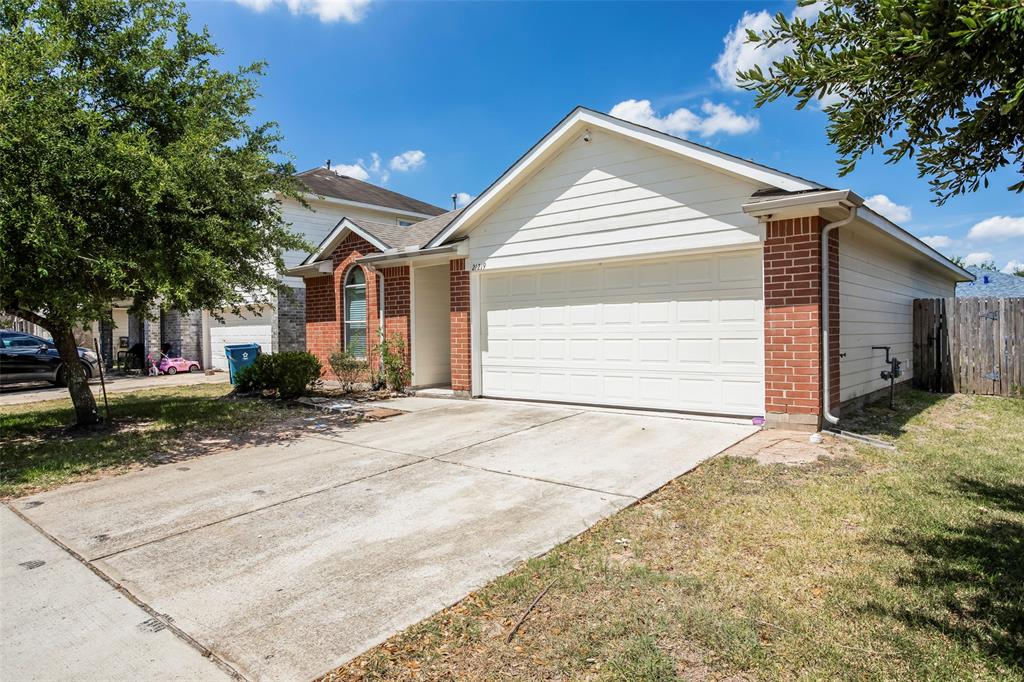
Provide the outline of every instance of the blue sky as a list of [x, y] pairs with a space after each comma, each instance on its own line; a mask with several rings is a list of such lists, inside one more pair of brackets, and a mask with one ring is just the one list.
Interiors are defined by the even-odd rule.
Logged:
[[853, 175], [837, 178], [835, 156], [824, 135], [826, 116], [815, 107], [796, 112], [789, 101], [754, 110], [753, 96], [728, 82], [732, 67], [765, 59], [735, 38], [738, 28], [761, 26], [770, 12], [794, 12], [794, 3], [745, 2], [611, 3], [381, 2], [374, 0], [205, 0], [187, 2], [195, 26], [206, 25], [225, 52], [220, 65], [230, 67], [259, 60], [268, 62], [255, 120], [276, 120], [299, 170], [321, 165], [327, 159], [368, 180], [447, 208], [452, 192], [472, 196], [483, 189], [577, 104], [620, 115], [836, 187], [850, 187], [865, 197], [885, 196], [873, 205], [945, 253], [995, 260], [1000, 269], [1013, 261], [1024, 267], [1024, 197], [1004, 190], [1016, 177], [1008, 170], [991, 177], [990, 189], [934, 206], [926, 180], [918, 179], [913, 164], [885, 165], [879, 156], [862, 161]]

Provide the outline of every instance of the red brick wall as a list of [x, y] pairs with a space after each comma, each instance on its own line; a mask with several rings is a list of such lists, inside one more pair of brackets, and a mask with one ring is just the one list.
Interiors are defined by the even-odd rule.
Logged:
[[471, 391], [471, 347], [470, 324], [470, 294], [469, 273], [466, 269], [465, 259], [450, 260], [450, 336], [451, 388], [456, 391]]
[[[766, 412], [770, 415], [804, 415], [802, 423], [811, 421], [822, 413], [821, 298], [820, 236], [824, 221], [816, 216], [767, 223], [764, 253], [765, 304], [765, 396]], [[839, 384], [839, 304], [838, 235], [833, 233], [830, 237], [830, 346], [832, 403], [837, 404]]]
[[[307, 350], [317, 356], [323, 365], [325, 376], [331, 378], [328, 360], [330, 354], [343, 345], [343, 298], [342, 289], [345, 278], [356, 259], [378, 251], [372, 245], [357, 235], [351, 233], [338, 246], [332, 254], [333, 270], [331, 274], [304, 278], [306, 289], [306, 338]], [[367, 343], [372, 347], [376, 342], [378, 300], [378, 286], [376, 273], [364, 267], [367, 287]]]
[[[381, 268], [381, 274], [384, 279], [384, 333], [389, 339], [395, 335], [402, 337], [405, 343], [406, 362], [411, 367], [411, 346], [410, 341], [411, 335], [410, 324], [411, 320], [410, 271], [408, 266]], [[379, 339], [374, 334], [373, 344], [377, 343]]]

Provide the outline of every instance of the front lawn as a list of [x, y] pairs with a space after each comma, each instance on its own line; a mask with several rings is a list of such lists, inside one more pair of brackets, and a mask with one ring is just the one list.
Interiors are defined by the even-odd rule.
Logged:
[[[610, 680], [745, 679], [1020, 679], [1024, 673], [1024, 401], [961, 395], [945, 397], [913, 392], [902, 397], [895, 415], [882, 403], [843, 423], [847, 429], [894, 439], [897, 451], [834, 443], [831, 457], [803, 466], [764, 465], [736, 457], [718, 457], [570, 542], [504, 576], [458, 604], [392, 638], [324, 679], [606, 679]], [[551, 587], [509, 645], [505, 637], [530, 603], [549, 583]]]
[[[20, 496], [68, 483], [126, 471], [135, 467], [193, 457], [229, 447], [270, 442], [297, 436], [304, 426], [302, 417], [310, 412], [280, 401], [229, 398], [231, 385], [216, 383], [109, 394], [112, 430], [89, 434], [73, 434], [65, 427], [73, 421], [73, 412], [68, 398], [0, 408], [0, 497]], [[105, 414], [101, 400], [99, 410]]]

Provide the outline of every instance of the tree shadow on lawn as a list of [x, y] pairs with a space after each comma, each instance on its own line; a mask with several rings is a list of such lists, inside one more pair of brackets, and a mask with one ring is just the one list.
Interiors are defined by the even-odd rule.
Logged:
[[353, 421], [280, 402], [230, 396], [161, 395], [145, 396], [134, 394], [110, 402], [112, 428], [86, 433], [70, 431], [66, 425], [74, 418], [69, 407], [56, 407], [0, 415], [0, 496], [23, 495], [90, 477], [105, 470], [121, 471], [127, 467], [149, 466], [183, 461], [229, 449], [272, 444], [282, 444], [317, 433], [316, 425], [324, 424], [334, 431], [353, 426]]
[[924, 597], [922, 605], [888, 606], [873, 600], [866, 608], [876, 614], [897, 618], [913, 629], [935, 630], [969, 648], [975, 648], [1001, 660], [1007, 667], [1024, 669], [1024, 518], [1024, 485], [1012, 483], [997, 485], [962, 476], [951, 484], [980, 507], [972, 521], [965, 524], [946, 524], [942, 527], [889, 541], [910, 556], [913, 562], [912, 570], [898, 580], [898, 584]]
[[855, 411], [842, 415], [841, 429], [863, 435], [887, 437], [895, 439], [908, 432], [908, 424], [924, 412], [950, 398], [949, 394], [932, 393], [909, 388], [897, 390], [894, 400], [894, 408], [890, 408], [888, 396], [867, 404]]

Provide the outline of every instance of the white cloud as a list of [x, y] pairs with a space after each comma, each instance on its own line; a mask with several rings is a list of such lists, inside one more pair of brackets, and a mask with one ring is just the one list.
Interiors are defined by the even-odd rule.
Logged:
[[375, 151], [370, 153], [370, 159], [368, 163], [362, 158], [357, 159], [355, 163], [349, 164], [332, 164], [331, 168], [335, 173], [364, 181], [370, 181], [382, 185], [389, 181], [391, 170], [399, 172], [406, 172], [422, 167], [426, 162], [426, 153], [420, 150], [409, 150], [391, 159], [386, 167], [380, 154]]
[[964, 257], [964, 264], [970, 266], [977, 266], [994, 260], [993, 254], [989, 252], [973, 252]]
[[741, 70], [745, 71], [759, 65], [766, 72], [771, 64], [792, 53], [792, 46], [782, 43], [767, 48], [759, 43], [747, 43], [747, 30], [760, 33], [770, 28], [773, 16], [764, 10], [754, 13], [744, 12], [743, 16], [723, 40], [725, 47], [713, 66], [721, 84], [727, 88], [739, 90], [737, 72]]
[[317, 16], [322, 22], [331, 23], [341, 20], [347, 23], [358, 23], [365, 15], [370, 0], [235, 0], [240, 4], [256, 11], [261, 12], [275, 5], [285, 5], [292, 14], [305, 14]]
[[1007, 262], [1002, 271], [1004, 273], [1012, 274], [1019, 270], [1024, 270], [1024, 260], [1018, 260], [1014, 259]]
[[459, 208], [467, 205], [476, 198], [476, 197], [465, 192], [458, 192], [456, 196], [456, 204]]
[[[739, 90], [737, 71], [746, 71], [756, 66], [760, 66], [762, 71], [767, 74], [771, 65], [794, 53], [792, 46], [787, 43], [779, 43], [769, 47], [762, 44], [748, 42], [747, 30], [751, 30], [759, 34], [770, 28], [774, 17], [764, 10], [755, 13], [745, 12], [740, 20], [726, 36], [723, 40], [724, 47], [713, 67], [720, 83], [727, 89]], [[799, 18], [810, 22], [814, 20], [821, 10], [821, 3], [816, 2], [807, 6], [797, 6], [790, 15], [790, 20]], [[822, 109], [842, 101], [842, 96], [837, 93], [829, 93], [816, 100], [817, 106]]]
[[389, 163], [389, 167], [394, 171], [405, 172], [417, 169], [423, 166], [426, 161], [426, 153], [420, 150], [408, 150], [399, 155], [392, 158]]
[[1024, 237], [1024, 217], [994, 216], [976, 224], [968, 231], [968, 239], [986, 239], [1003, 240], [1016, 237]]
[[925, 236], [920, 238], [923, 242], [936, 249], [940, 249], [947, 248], [953, 244], [953, 240], [949, 237], [944, 235], [935, 235], [933, 236]]
[[369, 179], [370, 175], [366, 168], [363, 167], [361, 159], [354, 164], [338, 164], [332, 165], [331, 170], [339, 175], [351, 177], [360, 180], [365, 181]]
[[865, 202], [868, 206], [895, 223], [900, 223], [910, 221], [912, 216], [911, 208], [908, 206], [897, 204], [884, 194], [877, 194], [866, 199]]
[[739, 115], [727, 105], [706, 102], [701, 106], [702, 116], [682, 107], [661, 116], [655, 112], [649, 99], [640, 100], [630, 99], [618, 103], [609, 111], [610, 115], [674, 135], [684, 137], [694, 133], [702, 137], [706, 137], [721, 133], [736, 135], [756, 130], [759, 124], [757, 117]]

